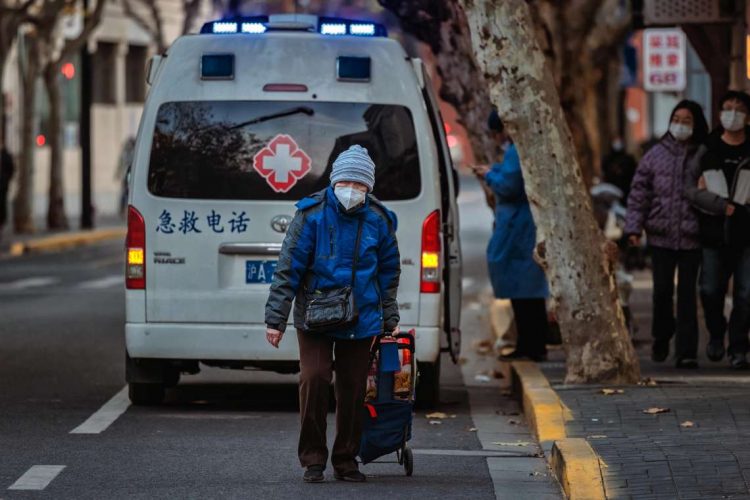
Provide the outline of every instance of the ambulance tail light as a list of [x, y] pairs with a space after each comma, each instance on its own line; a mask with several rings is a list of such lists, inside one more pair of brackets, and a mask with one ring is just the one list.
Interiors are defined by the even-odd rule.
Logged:
[[132, 206], [128, 206], [128, 227], [126, 241], [126, 288], [135, 290], [138, 289], [145, 289], [145, 231], [145, 223], [142, 215]]
[[422, 236], [421, 267], [421, 276], [420, 289], [421, 293], [440, 293], [440, 277], [439, 268], [441, 247], [440, 232], [440, 211], [436, 210], [429, 215], [425, 220], [423, 224]]

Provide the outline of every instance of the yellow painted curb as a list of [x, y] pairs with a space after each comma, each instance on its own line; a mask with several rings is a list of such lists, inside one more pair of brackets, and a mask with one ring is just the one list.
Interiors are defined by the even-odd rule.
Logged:
[[553, 446], [550, 460], [550, 464], [566, 494], [567, 498], [579, 500], [597, 500], [606, 498], [600, 466], [600, 459], [585, 439], [579, 438], [568, 438], [556, 442]]
[[530, 361], [518, 361], [512, 363], [512, 370], [520, 390], [524, 412], [537, 439], [541, 442], [553, 441], [565, 438], [565, 416], [569, 413], [549, 384], [546, 378], [536, 364]]
[[11, 256], [19, 256], [27, 253], [51, 251], [55, 251], [113, 239], [124, 238], [127, 232], [125, 228], [111, 228], [86, 231], [71, 232], [33, 239], [25, 242], [15, 242], [11, 244], [9, 254]]
[[572, 419], [572, 414], [560, 399], [536, 363], [529, 361], [518, 361], [512, 363], [511, 367], [515, 390], [520, 393], [524, 412], [530, 427], [540, 443], [552, 443], [551, 456], [547, 456], [551, 468], [563, 489], [567, 498], [573, 500], [597, 500], [606, 498], [601, 469], [602, 461], [584, 438], [568, 438], [565, 429], [565, 422]]

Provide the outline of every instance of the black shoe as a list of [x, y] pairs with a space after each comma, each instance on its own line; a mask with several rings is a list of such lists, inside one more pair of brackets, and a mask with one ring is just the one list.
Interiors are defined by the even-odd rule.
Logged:
[[343, 481], [354, 482], [366, 482], [366, 476], [358, 470], [355, 469], [344, 473], [339, 474], [338, 472], [334, 473], [335, 479]]
[[722, 360], [725, 354], [725, 350], [724, 345], [722, 340], [710, 340], [706, 348], [706, 354], [708, 358], [712, 361], [717, 362]]
[[497, 359], [500, 361], [507, 361], [505, 362], [528, 360], [539, 362], [547, 361], [547, 354], [532, 355], [526, 354], [515, 350], [507, 354], [503, 354], [499, 355]]
[[323, 482], [325, 478], [323, 473], [324, 467], [320, 465], [312, 465], [307, 468], [304, 474], [303, 478], [304, 482], [310, 482], [308, 483], [319, 482]]
[[737, 370], [743, 370], [748, 369], [749, 365], [745, 354], [733, 354], [729, 356], [730, 362], [730, 368]]
[[652, 353], [651, 357], [652, 361], [657, 362], [662, 362], [666, 360], [669, 354], [669, 340], [654, 339], [652, 346]]
[[675, 363], [675, 367], [679, 369], [696, 369], [699, 367], [696, 358], [678, 358]]

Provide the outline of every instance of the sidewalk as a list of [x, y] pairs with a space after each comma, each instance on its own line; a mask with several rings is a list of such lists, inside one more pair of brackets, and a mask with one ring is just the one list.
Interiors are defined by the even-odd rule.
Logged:
[[[564, 357], [561, 351], [553, 351], [550, 362], [539, 365], [572, 416], [564, 425], [568, 437], [585, 438], [601, 459], [601, 471], [607, 498], [672, 498], [689, 499], [722, 498], [750, 498], [750, 373], [729, 371], [727, 360], [714, 364], [705, 357], [706, 334], [701, 320], [701, 334], [698, 370], [676, 370], [671, 359], [661, 365], [650, 361], [651, 290], [649, 272], [636, 274], [636, 284], [631, 303], [639, 329], [636, 339], [643, 377], [655, 381], [647, 385], [622, 387], [623, 394], [604, 395], [598, 386], [564, 386]], [[660, 408], [668, 411], [653, 414], [643, 413], [649, 408]]]
[[66, 231], [47, 231], [45, 220], [35, 220], [36, 233], [20, 235], [13, 234], [11, 220], [6, 226], [0, 235], [0, 258], [20, 256], [25, 253], [41, 251], [54, 251], [93, 243], [99, 241], [117, 239], [123, 239], [126, 232], [126, 222], [114, 214], [105, 214], [98, 217], [95, 221], [95, 228], [91, 230], [83, 230], [79, 228], [80, 220], [69, 219], [69, 225], [70, 229]]

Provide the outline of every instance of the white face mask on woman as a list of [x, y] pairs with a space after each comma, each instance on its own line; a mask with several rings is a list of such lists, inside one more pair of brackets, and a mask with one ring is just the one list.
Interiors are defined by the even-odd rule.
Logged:
[[728, 131], [733, 132], [741, 130], [745, 126], [747, 114], [737, 110], [723, 110], [720, 114], [720, 121], [723, 128]]
[[693, 132], [693, 127], [691, 126], [679, 123], [671, 123], [669, 127], [669, 132], [676, 140], [681, 141], [686, 141], [692, 136]]
[[345, 187], [335, 187], [334, 192], [341, 205], [348, 211], [359, 206], [365, 201], [366, 193], [352, 187], [347, 186]]

